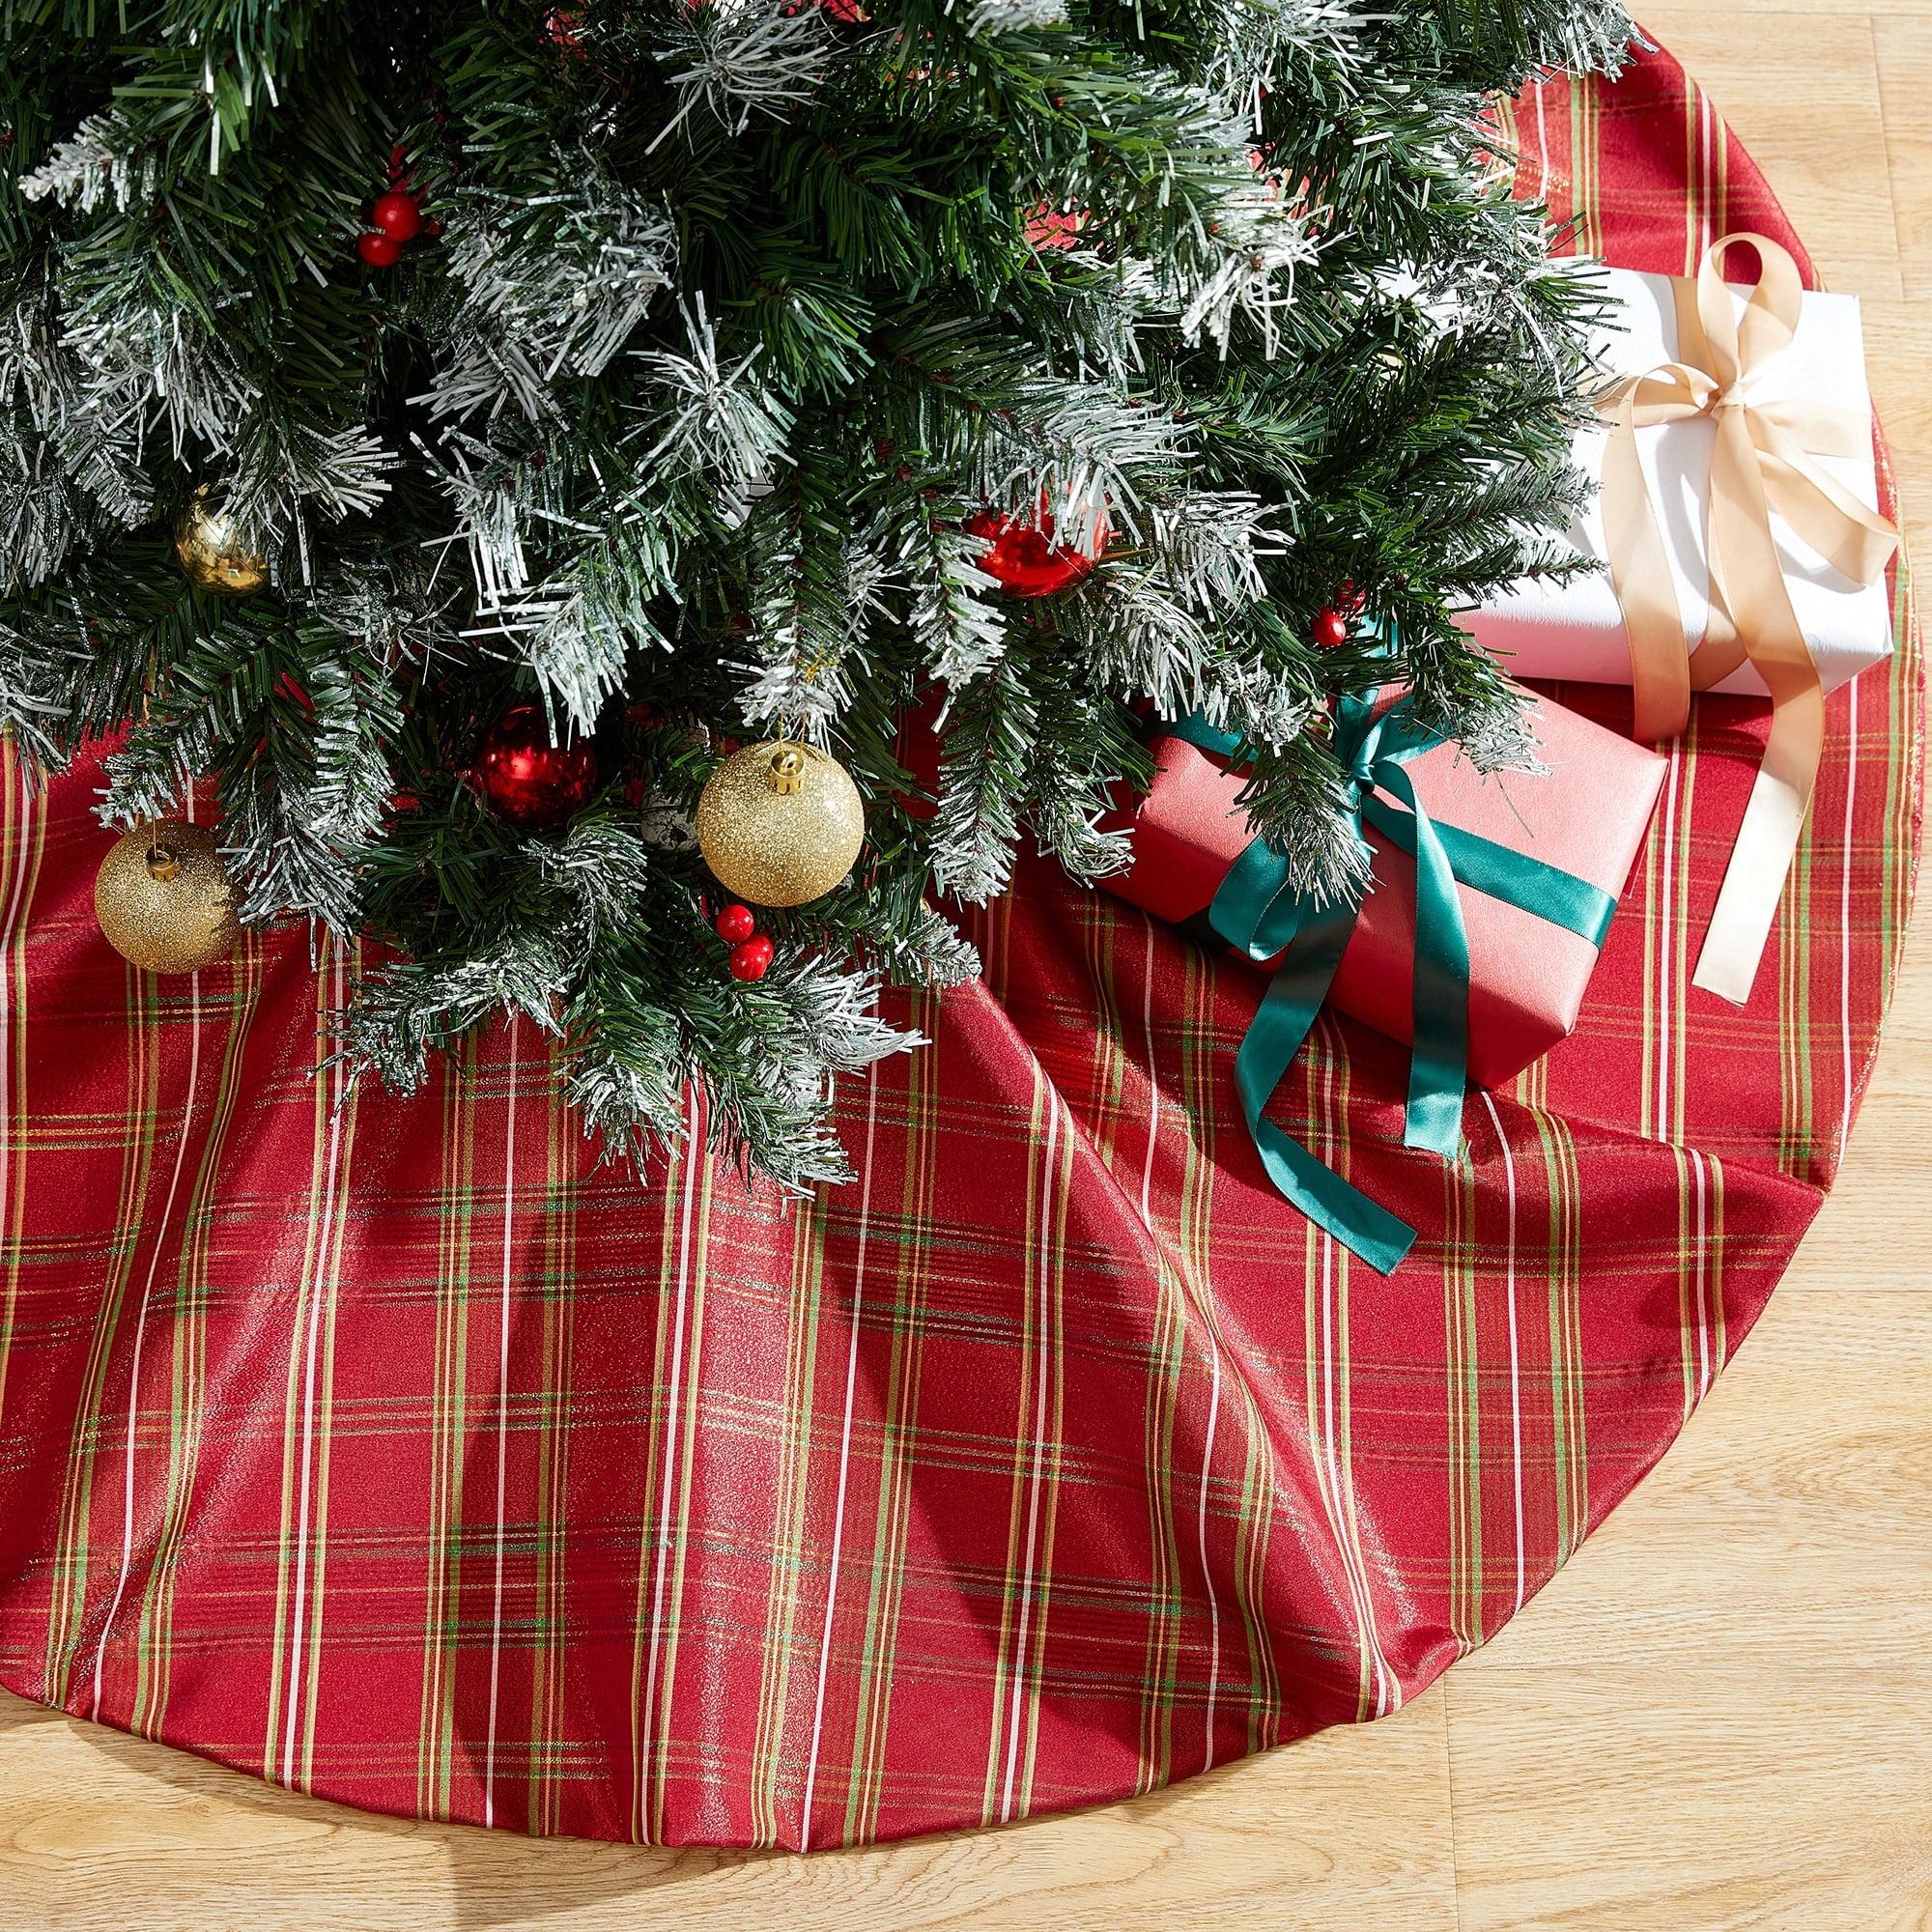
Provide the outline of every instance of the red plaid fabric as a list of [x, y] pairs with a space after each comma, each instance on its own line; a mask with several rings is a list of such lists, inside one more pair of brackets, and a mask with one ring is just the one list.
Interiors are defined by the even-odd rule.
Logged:
[[[103, 846], [83, 770], [37, 800], [8, 768], [0, 870], [0, 1680], [26, 1695], [362, 1806], [515, 1828], [678, 1843], [828, 1845], [1009, 1819], [1136, 1793], [1324, 1725], [1388, 1713], [1502, 1625], [1657, 1459], [1753, 1322], [1831, 1180], [1871, 1057], [1912, 895], [1920, 767], [1920, 669], [1900, 588], [1900, 658], [1838, 693], [1813, 822], [1755, 998], [1742, 1014], [1692, 989], [1689, 976], [1764, 731], [1750, 703], [1706, 701], [1679, 749], [1578, 1035], [1502, 1092], [1470, 1097], [1466, 1155], [1451, 1166], [1399, 1149], [1399, 1050], [1330, 1019], [1281, 1101], [1284, 1123], [1422, 1230], [1411, 1260], [1383, 1282], [1303, 1224], [1263, 1181], [1234, 1104], [1229, 1065], [1261, 989], [1252, 973], [1039, 867], [977, 922], [985, 978], [906, 1013], [934, 1042], [851, 1087], [843, 1119], [859, 1179], [801, 1206], [678, 1159], [645, 1188], [591, 1166], [530, 1029], [497, 1034], [412, 1102], [340, 1093], [318, 1030], [356, 963], [311, 965], [299, 937], [250, 942], [232, 967], [162, 983], [126, 970], [95, 930], [89, 890]], [[1578, 217], [1580, 244], [1635, 267], [1680, 272], [1730, 227], [1793, 238], [1756, 172], [1667, 57], [1648, 56], [1614, 90], [1548, 82], [1514, 106], [1523, 185]], [[1616, 724], [1627, 696], [1570, 687], [1562, 699]]]

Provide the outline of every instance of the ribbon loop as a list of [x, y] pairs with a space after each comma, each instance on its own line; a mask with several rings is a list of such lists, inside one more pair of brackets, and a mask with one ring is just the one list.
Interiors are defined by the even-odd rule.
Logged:
[[[1823, 695], [1817, 669], [1785, 583], [1769, 520], [1775, 510], [1806, 546], [1855, 583], [1875, 582], [1898, 546], [1896, 528], [1817, 466], [1815, 456], [1856, 454], [1870, 435], [1870, 423], [1842, 409], [1753, 399], [1769, 365], [1792, 346], [1804, 292], [1792, 255], [1767, 237], [1740, 230], [1712, 243], [1692, 279], [1674, 279], [1679, 358], [1613, 384], [1596, 404], [1608, 431], [1602, 479], [1603, 515], [1612, 584], [1624, 616], [1631, 656], [1635, 733], [1642, 738], [1675, 738], [1688, 726], [1691, 692], [1710, 689], [1747, 661], [1757, 669], [1775, 707], [1766, 753], [1699, 957], [1692, 983], [1739, 1004], [1747, 998], [1809, 805], [1823, 746]], [[1638, 455], [1636, 431], [1702, 416], [1716, 427], [1704, 521], [1712, 617], [1694, 654], [1674, 590], [1667, 547]], [[1721, 270], [1727, 254], [1746, 245], [1757, 252], [1760, 272], [1739, 314]]]

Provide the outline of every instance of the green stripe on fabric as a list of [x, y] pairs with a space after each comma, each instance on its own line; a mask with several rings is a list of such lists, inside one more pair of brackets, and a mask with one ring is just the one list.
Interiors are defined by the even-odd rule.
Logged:
[[711, 1247], [710, 1232], [715, 1164], [700, 1148], [695, 1161], [694, 1178], [697, 1192], [694, 1236], [691, 1248], [685, 1358], [677, 1432], [675, 1502], [670, 1526], [671, 1572], [664, 1608], [663, 1655], [653, 1755], [651, 1836], [656, 1843], [664, 1841], [664, 1801], [668, 1778], [680, 1646], [685, 1577], [691, 1547], [691, 1504], [698, 1429], [704, 1321]]
[[1809, 1179], [1815, 1151], [1812, 1075], [1813, 1037], [1810, 1006], [1814, 943], [1823, 943], [1834, 952], [1839, 939], [1834, 916], [1814, 940], [1811, 920], [1813, 885], [1817, 863], [1817, 810], [1807, 814], [1781, 895], [1776, 930], [1780, 937], [1776, 966], [1779, 1002], [1780, 1117], [1778, 1138], [1779, 1169], [1796, 1179]]
[[987, 1825], [1021, 1814], [1015, 1807], [1016, 1760], [1026, 1646], [1034, 1612], [1029, 1569], [1037, 1546], [1037, 1492], [1046, 1447], [1038, 1421], [1047, 1401], [1039, 1357], [1047, 1321], [1048, 1272], [1041, 1250], [1053, 1213], [1053, 1195], [1059, 1177], [1057, 1156], [1063, 1126], [1057, 1095], [1037, 1061], [1033, 1067], [1023, 1242], [1014, 1419], [1009, 1464], [1009, 1514], [981, 1815]]
[[817, 1358], [821, 1325], [827, 1225], [835, 1205], [822, 1189], [792, 1212], [788, 1286], [784, 1306], [785, 1346], [773, 1524], [773, 1558], [766, 1580], [758, 1701], [753, 1740], [749, 1785], [754, 1845], [777, 1845], [799, 1794], [792, 1754], [787, 1749], [794, 1660], [808, 1655], [816, 1637], [801, 1625], [804, 1552], [812, 1534], [812, 1508], [817, 1490], [812, 1454]]
[[914, 1001], [911, 1024], [931, 1044], [902, 1064], [906, 1083], [904, 1162], [895, 1279], [895, 1307], [884, 1384], [877, 1485], [842, 1837], [847, 1844], [873, 1837], [886, 1786], [886, 1764], [899, 1617], [905, 1578], [905, 1548], [920, 1444], [918, 1409], [942, 1137], [939, 1127], [940, 1060], [944, 1038], [938, 996], [924, 993]]
[[569, 1454], [577, 1298], [577, 1235], [580, 1201], [580, 1133], [562, 1097], [566, 1055], [552, 1041], [546, 1101], [546, 1179], [544, 1202], [541, 1361], [542, 1407], [536, 1448], [528, 1831], [544, 1836], [560, 1831], [563, 1817], [561, 1785], [573, 1747], [568, 1713]]
[[9, 1105], [6, 1124], [11, 1189], [5, 1207], [7, 1236], [4, 1293], [0, 1293], [0, 1420], [4, 1420], [8, 1398], [9, 1363], [18, 1302], [20, 1270], [26, 1242], [26, 1202], [32, 1142], [29, 1137], [29, 993], [26, 948], [45, 844], [46, 819], [43, 791], [25, 781], [11, 734], [0, 733], [0, 785], [5, 785], [5, 800], [0, 802], [0, 874], [12, 878], [24, 872], [14, 924], [4, 935], [4, 953], [0, 953], [9, 1015]]
[[[298, 1789], [312, 1791], [316, 1724], [321, 1707], [328, 1558], [335, 1391], [334, 1368], [346, 1229], [353, 1188], [355, 1141], [358, 1111], [355, 1087], [342, 1098], [339, 1160], [331, 1214], [332, 1243], [323, 1258], [323, 1320], [319, 1335], [320, 1357], [315, 1372], [319, 1382], [316, 1435], [311, 1600], [306, 1622], [308, 1655], [305, 1661]], [[327, 1040], [327, 1022], [318, 1020], [318, 1040]], [[324, 1079], [319, 1065], [316, 1077], [319, 1087]]]
[[[139, 1665], [130, 1727], [142, 1735], [160, 1736], [165, 1720], [170, 1675], [174, 1580], [194, 1490], [202, 1438], [211, 1232], [217, 1205], [215, 1191], [242, 1091], [242, 1063], [259, 1000], [263, 963], [262, 941], [253, 933], [245, 935], [226, 978], [229, 1025], [218, 1066], [208, 1129], [185, 1208], [171, 1321], [168, 1460], [164, 1477], [161, 1515], [142, 1588], [137, 1618]], [[210, 974], [203, 991], [221, 986], [223, 976]]]
[[1580, 1176], [1574, 1135], [1566, 1120], [1539, 1110], [1533, 1117], [1542, 1148], [1548, 1210], [1546, 1253], [1555, 1557], [1559, 1566], [1574, 1552], [1588, 1526], [1586, 1366], [1581, 1334], [1582, 1260], [1579, 1212]]
[[106, 1277], [93, 1326], [67, 1455], [51, 1580], [48, 1629], [43, 1666], [44, 1701], [59, 1707], [69, 1700], [76, 1653], [84, 1632], [93, 1530], [95, 1465], [103, 1432], [111, 1426], [102, 1411], [107, 1377], [134, 1263], [142, 1243], [154, 1151], [158, 1131], [157, 1094], [164, 1060], [159, 1036], [173, 1041], [177, 1029], [158, 1018], [165, 997], [156, 980], [128, 966], [124, 977], [124, 1036], [127, 1043], [121, 1170], [106, 1256]]
[[1067, 1218], [1073, 1196], [1074, 1152], [1078, 1133], [1069, 1120], [1064, 1122], [1057, 1153], [1058, 1171], [1041, 1298], [1045, 1328], [1048, 1398], [1040, 1517], [1033, 1557], [1034, 1603], [1029, 1644], [1023, 1659], [1027, 1687], [1027, 1711], [1022, 1779], [1012, 1815], [1031, 1815], [1037, 1754], [1038, 1724], [1053, 1604], [1058, 1516], [1065, 1462], [1065, 1268]]
[[1475, 1166], [1466, 1150], [1444, 1169], [1445, 1237], [1443, 1267], [1449, 1538], [1449, 1596], [1451, 1632], [1464, 1655], [1484, 1642], [1483, 1428], [1478, 1300], [1480, 1285]]
[[[1282, 1689], [1268, 1628], [1266, 1601], [1267, 1555], [1278, 1501], [1271, 1440], [1249, 1381], [1239, 1374], [1222, 1375], [1220, 1431], [1239, 1432], [1233, 1447], [1217, 1445], [1207, 1476], [1209, 1529], [1218, 1530], [1227, 1518], [1225, 1478], [1214, 1473], [1239, 1458], [1240, 1479], [1234, 1505], [1225, 1576], [1232, 1583], [1233, 1605], [1215, 1599], [1208, 1610], [1220, 1627], [1221, 1674], [1225, 1681], [1235, 1650], [1227, 1625], [1230, 1616], [1239, 1621], [1242, 1666], [1237, 1686], [1218, 1684], [1219, 1697], [1240, 1694], [1245, 1749], [1252, 1750], [1272, 1740], [1283, 1708]], [[1179, 1207], [1189, 1318], [1199, 1320], [1211, 1347], [1189, 1351], [1212, 1373], [1212, 1351], [1226, 1352], [1214, 1293], [1215, 1181], [1221, 1166], [1215, 1127], [1229, 1094], [1229, 1060], [1215, 1039], [1212, 1021], [1224, 961], [1191, 953], [1186, 996], [1188, 1050], [1182, 1060], [1183, 1176]], [[1312, 1225], [1295, 1218], [1304, 1260], [1314, 1253], [1320, 1236]], [[1305, 1087], [1322, 1044], [1314, 1039], [1296, 1077]], [[1219, 1591], [1210, 1569], [1203, 1588]]]
[[1910, 561], [1901, 554], [1894, 577], [1893, 628], [1896, 649], [1889, 668], [1887, 717], [1905, 721], [1905, 729], [1892, 731], [1888, 747], [1881, 856], [1882, 1000], [1887, 1000], [1901, 964], [1911, 911], [1916, 847], [1914, 837], [1923, 748], [1924, 719], [1923, 670]]
[[1658, 1122], [1658, 1135], [1675, 1142], [1686, 1140], [1687, 1059], [1692, 1030], [1686, 1020], [1690, 1007], [1694, 957], [1701, 935], [1695, 931], [1692, 900], [1695, 876], [1693, 824], [1701, 751], [1698, 708], [1694, 706], [1680, 747], [1680, 781], [1675, 848], [1672, 857], [1673, 898], [1667, 918], [1665, 966], [1669, 983], [1668, 1007], [1669, 1022], [1664, 1046], [1668, 1074], [1665, 1103]]
[[417, 1809], [421, 1816], [440, 1820], [449, 1818], [455, 1740], [456, 1682], [462, 1652], [463, 1523], [468, 1419], [468, 1345], [470, 1299], [470, 1216], [456, 1206], [473, 1202], [474, 1109], [471, 1100], [475, 1047], [472, 1039], [457, 1055], [436, 1061], [432, 1075], [441, 1104], [437, 1226], [437, 1279], [428, 1424], [429, 1437], [422, 1695], [418, 1726]]
[[666, 1159], [663, 1189], [666, 1208], [660, 1218], [657, 1303], [659, 1309], [650, 1376], [640, 1386], [649, 1392], [645, 1448], [639, 1474], [640, 1520], [629, 1714], [632, 1738], [631, 1836], [642, 1842], [650, 1837], [654, 1813], [655, 1735], [647, 1734], [646, 1718], [654, 1734], [658, 1722], [650, 1644], [657, 1571], [664, 1555], [658, 1548], [659, 1497], [668, 1423], [671, 1358], [678, 1327], [672, 1310], [678, 1292], [679, 1259], [688, 1190], [696, 1186], [695, 1165], [703, 1158], [700, 1137], [694, 1132], [672, 1146]]
[[[1179, 1652], [1181, 1593], [1176, 1501], [1176, 1424], [1186, 1355], [1184, 1292], [1164, 1241], [1151, 1247], [1152, 1293], [1142, 1406], [1142, 1462], [1149, 1571], [1137, 1719], [1136, 1793], [1159, 1788], [1171, 1778], [1174, 1707]], [[1138, 1110], [1133, 1103], [1143, 1091], [1139, 1058], [1155, 1050], [1148, 1016], [1154, 946], [1153, 927], [1145, 912], [1125, 921], [1094, 900], [1081, 902], [1087, 959], [1097, 996], [1094, 1030], [1094, 1086], [1100, 1101], [1089, 1125], [1092, 1142], [1127, 1199], [1138, 1202], [1158, 1120], [1157, 1065], [1150, 1065], [1144, 1076], [1153, 1104]], [[1141, 998], [1132, 1012], [1121, 996], [1129, 952], [1140, 960]], [[1129, 1119], [1136, 1131], [1122, 1138], [1122, 1127]]]

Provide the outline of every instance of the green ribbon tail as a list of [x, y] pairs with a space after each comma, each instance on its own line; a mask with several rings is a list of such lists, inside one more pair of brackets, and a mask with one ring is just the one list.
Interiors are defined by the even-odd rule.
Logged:
[[1387, 1274], [1401, 1263], [1415, 1238], [1414, 1231], [1343, 1179], [1264, 1117], [1264, 1109], [1312, 1031], [1354, 925], [1357, 908], [1346, 904], [1319, 908], [1286, 889], [1287, 862], [1259, 839], [1251, 842], [1225, 876], [1209, 909], [1210, 923], [1228, 943], [1259, 961], [1281, 955], [1266, 994], [1237, 1051], [1234, 1076], [1249, 1133], [1272, 1185], [1304, 1215], [1378, 1271]]
[[1250, 1135], [1272, 1185], [1300, 1212], [1377, 1271], [1387, 1276], [1401, 1264], [1415, 1239], [1415, 1231], [1362, 1193], [1264, 1117], [1264, 1108], [1305, 1041], [1353, 926], [1354, 909], [1338, 906], [1305, 921], [1238, 1048], [1235, 1065], [1236, 1084]]
[[1466, 1080], [1469, 963], [1467, 938], [1454, 869], [1437, 830], [1417, 799], [1408, 773], [1395, 759], [1383, 759], [1374, 769], [1376, 784], [1407, 807], [1415, 866], [1415, 937], [1412, 965], [1412, 1042], [1403, 1144], [1453, 1158], [1462, 1146], [1462, 1119]]
[[1414, 857], [1416, 867], [1416, 936], [1412, 973], [1412, 1048], [1404, 1144], [1453, 1158], [1462, 1144], [1461, 1124], [1467, 1073], [1469, 959], [1458, 883], [1536, 915], [1601, 947], [1615, 912], [1615, 900], [1596, 886], [1544, 862], [1454, 827], [1436, 825], [1420, 806], [1406, 772], [1392, 758], [1378, 762], [1374, 776], [1379, 789], [1409, 809], [1399, 811], [1373, 795], [1364, 801], [1363, 815], [1386, 839]]

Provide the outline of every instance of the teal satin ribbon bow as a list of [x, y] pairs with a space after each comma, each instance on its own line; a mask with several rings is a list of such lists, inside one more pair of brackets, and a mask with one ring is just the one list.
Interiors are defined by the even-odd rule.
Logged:
[[[1523, 854], [1429, 817], [1404, 766], [1443, 740], [1416, 721], [1405, 697], [1377, 716], [1371, 698], [1343, 697], [1337, 707], [1333, 749], [1343, 766], [1358, 837], [1365, 823], [1416, 860], [1416, 934], [1413, 972], [1413, 1038], [1404, 1137], [1406, 1146], [1452, 1157], [1459, 1150], [1467, 1050], [1468, 946], [1458, 883], [1524, 909], [1602, 947], [1616, 900], [1587, 881]], [[1264, 1110], [1315, 1025], [1356, 922], [1355, 903], [1325, 903], [1290, 890], [1285, 858], [1258, 838], [1235, 862], [1214, 895], [1208, 916], [1219, 935], [1258, 962], [1279, 957], [1269, 989], [1236, 1054], [1236, 1082], [1249, 1130], [1272, 1184], [1304, 1214], [1379, 1272], [1391, 1273], [1413, 1244], [1414, 1230], [1367, 1197], [1264, 1117]], [[1171, 726], [1171, 733], [1225, 759], [1236, 756], [1241, 742], [1194, 715]]]

